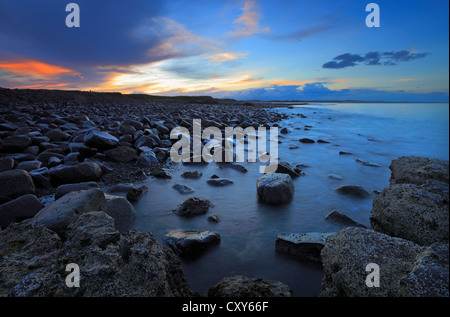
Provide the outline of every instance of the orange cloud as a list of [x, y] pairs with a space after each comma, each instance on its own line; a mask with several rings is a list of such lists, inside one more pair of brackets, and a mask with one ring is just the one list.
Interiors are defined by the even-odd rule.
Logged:
[[25, 59], [27, 60], [15, 61], [14, 62], [8, 61], [0, 61], [0, 68], [12, 73], [16, 74], [36, 77], [46, 79], [55, 77], [66, 76], [80, 76], [79, 73], [69, 69], [54, 65], [33, 60]]
[[256, 0], [246, 0], [243, 8], [241, 9], [243, 12], [241, 16], [232, 23], [237, 24], [236, 30], [231, 35], [238, 36], [249, 36], [254, 34], [263, 33], [267, 33], [271, 30], [269, 27], [263, 28], [258, 24], [262, 16], [257, 10]]
[[224, 63], [226, 62], [233, 61], [233, 60], [245, 57], [246, 54], [238, 52], [221, 52], [223, 53], [218, 53], [208, 56], [208, 59], [212, 61], [213, 63], [218, 64]]
[[403, 79], [398, 79], [393, 81], [398, 82], [402, 82], [415, 81], [419, 79], [414, 78], [405, 78]]

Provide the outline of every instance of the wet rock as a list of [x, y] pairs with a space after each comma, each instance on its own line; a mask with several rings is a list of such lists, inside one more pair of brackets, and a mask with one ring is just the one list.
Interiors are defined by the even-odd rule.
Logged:
[[233, 184], [233, 181], [223, 178], [213, 178], [215, 179], [211, 179], [207, 180], [207, 183], [212, 186], [219, 187], [221, 187]]
[[186, 256], [187, 255], [193, 255], [207, 248], [220, 242], [220, 236], [217, 232], [205, 231], [185, 230], [183, 231], [172, 231], [166, 234], [164, 237], [165, 242], [170, 246], [175, 253]]
[[348, 195], [359, 198], [365, 198], [369, 197], [369, 193], [361, 186], [351, 185], [343, 185], [345, 186], [340, 186], [336, 188], [336, 191], [341, 194], [346, 195]]
[[181, 184], [175, 184], [175, 185], [171, 187], [181, 194], [186, 195], [184, 194], [189, 194], [195, 192], [195, 190], [191, 187], [187, 185]]
[[136, 151], [132, 148], [128, 146], [119, 146], [115, 148], [110, 150], [105, 151], [105, 153], [109, 159], [113, 160], [113, 161], [125, 163], [132, 161], [137, 158], [136, 157]]
[[347, 216], [335, 210], [334, 210], [328, 214], [324, 219], [330, 221], [335, 222], [341, 224], [345, 226], [351, 226], [365, 228], [367, 227], [363, 225], [354, 221], [354, 220]]
[[342, 176], [335, 174], [329, 174], [328, 177], [329, 178], [337, 180], [342, 180], [343, 178]]
[[29, 173], [23, 170], [19, 170], [15, 169], [17, 170], [13, 170], [0, 173], [0, 197], [16, 198], [28, 194], [35, 194], [35, 186], [31, 177]]
[[52, 188], [51, 179], [50, 173], [47, 167], [43, 167], [38, 169], [30, 171], [29, 173], [36, 187], [49, 189], [47, 188]]
[[192, 197], [186, 200], [175, 209], [175, 213], [180, 216], [189, 217], [191, 217], [199, 215], [203, 215], [207, 213], [209, 209], [212, 205], [210, 201], [203, 199], [201, 199], [196, 197]]
[[281, 204], [289, 202], [292, 198], [294, 194], [294, 186], [291, 178], [288, 174], [274, 173], [266, 174], [260, 177], [257, 181], [257, 194], [260, 201], [264, 203], [271, 204]]
[[159, 160], [158, 159], [153, 151], [148, 151], [140, 154], [136, 162], [136, 164], [138, 167], [145, 168], [151, 167], [155, 165], [155, 164], [159, 164]]
[[207, 220], [211, 222], [219, 222], [220, 220], [219, 216], [216, 214], [212, 214], [208, 216]]
[[101, 150], [105, 150], [113, 148], [118, 146], [119, 145], [119, 141], [117, 138], [106, 132], [102, 132], [97, 130], [91, 130], [85, 135], [84, 140], [84, 144], [88, 147], [95, 148]]
[[3, 172], [11, 170], [14, 168], [14, 159], [10, 158], [1, 158], [0, 161], [0, 173]]
[[51, 180], [56, 184], [66, 184], [77, 183], [82, 182], [95, 181], [99, 180], [102, 174], [102, 170], [98, 164], [94, 162], [83, 162], [78, 164], [69, 166], [65, 165], [55, 168], [50, 170]]
[[[448, 296], [448, 246], [445, 246], [447, 253], [441, 251], [439, 256], [430, 255], [436, 252], [436, 246], [426, 248], [404, 239], [392, 237], [381, 233], [366, 229], [352, 227], [348, 227], [327, 238], [327, 242], [321, 253], [325, 275], [322, 283], [323, 289], [322, 296], [384, 297], [411, 296], [432, 294], [439, 296]], [[376, 263], [380, 269], [380, 287], [367, 287], [366, 282], [367, 277], [370, 272], [364, 269], [371, 263]]]
[[125, 229], [129, 229], [129, 227], [134, 220], [136, 216], [136, 212], [134, 208], [126, 198], [119, 196], [110, 195], [106, 194], [105, 197], [107, 201], [108, 205], [105, 211], [108, 215], [114, 219], [114, 224], [117, 229], [122, 232]]
[[355, 161], [362, 164], [366, 166], [376, 167], [380, 167], [380, 165], [372, 162], [364, 161], [363, 161], [359, 159], [355, 159]]
[[[292, 166], [292, 165], [287, 162], [286, 162], [280, 161], [282, 162], [278, 162], [277, 168], [275, 172], [275, 173], [279, 173], [286, 174], [290, 175], [292, 178], [299, 177], [300, 175], [299, 171]], [[266, 171], [268, 167], [266, 165]]]
[[289, 129], [288, 129], [284, 127], [285, 128], [280, 129], [280, 133], [284, 134], [288, 134], [290, 132]]
[[227, 166], [233, 169], [242, 173], [246, 173], [248, 172], [247, 168], [240, 164], [236, 163], [232, 163], [228, 165]]
[[63, 234], [66, 228], [76, 215], [87, 212], [94, 211], [103, 211], [107, 209], [108, 205], [104, 194], [102, 190], [94, 188], [93, 189], [75, 192], [71, 192], [52, 202], [41, 210], [32, 219], [32, 223], [35, 225], [43, 225], [59, 234]]
[[142, 186], [138, 188], [130, 188], [127, 192], [126, 196], [127, 200], [131, 202], [135, 202], [139, 200], [148, 189], [148, 187], [144, 186]]
[[168, 179], [172, 178], [171, 174], [165, 169], [159, 166], [155, 166], [150, 170], [150, 174], [154, 177], [159, 178]]
[[49, 138], [51, 142], [58, 141], [65, 141], [69, 139], [70, 137], [70, 135], [68, 133], [64, 132], [60, 129], [53, 129], [46, 133], [45, 136]]
[[81, 146], [78, 150], [80, 154], [81, 155], [86, 158], [90, 158], [94, 156], [98, 151], [96, 148], [87, 147], [85, 146]]
[[35, 160], [31, 161], [27, 161], [21, 162], [17, 165], [16, 169], [24, 170], [28, 172], [38, 169], [42, 167], [42, 162]]
[[92, 182], [85, 182], [72, 184], [68, 184], [62, 185], [57, 187], [55, 194], [55, 200], [56, 200], [65, 195], [71, 192], [76, 191], [86, 190], [94, 188], [100, 188], [100, 186], [95, 182], [90, 181]]
[[191, 179], [199, 179], [203, 174], [201, 172], [197, 171], [187, 171], [180, 175], [184, 178]]
[[410, 240], [421, 245], [428, 245], [438, 242], [448, 243], [449, 239], [449, 188], [448, 184], [433, 180], [429, 180], [428, 182], [422, 185], [412, 184], [392, 184], [377, 195], [373, 202], [373, 208], [370, 214], [370, 218], [371, 226], [374, 230], [394, 236]]
[[293, 296], [292, 290], [287, 285], [280, 282], [279, 281], [265, 280], [258, 278], [252, 278], [240, 276], [235, 276], [231, 277], [225, 277], [217, 284], [208, 289], [208, 297], [250, 297], [254, 298], [259, 297], [289, 297]]
[[324, 140], [320, 139], [316, 141], [318, 142], [317, 143], [327, 144], [331, 142]]
[[125, 193], [125, 194], [131, 189], [135, 189], [135, 188], [134, 184], [128, 183], [124, 184], [116, 184], [111, 186], [107, 191], [107, 192], [112, 194], [117, 193]]
[[299, 142], [303, 143], [307, 143], [311, 144], [316, 142], [315, 141], [311, 139], [307, 138], [306, 138], [299, 139]]
[[145, 136], [142, 136], [138, 139], [137, 140], [134, 145], [137, 149], [138, 148], [145, 146], [152, 148], [157, 147], [159, 144], [158, 140], [156, 140], [150, 136], [143, 135]]
[[0, 227], [7, 227], [10, 223], [22, 221], [22, 220], [34, 217], [43, 207], [39, 199], [35, 196], [31, 194], [27, 194], [1, 205], [0, 206]]
[[420, 185], [425, 183], [427, 180], [432, 179], [446, 183], [449, 183], [449, 161], [445, 161], [441, 160], [415, 156], [407, 156], [405, 157], [401, 157], [391, 162], [390, 168], [392, 173], [391, 172], [390, 184], [396, 184], [407, 183]]
[[353, 155], [353, 153], [342, 151], [341, 152], [340, 150], [339, 155]]
[[7, 137], [3, 140], [2, 149], [1, 147], [2, 152], [7, 153], [15, 153], [24, 151], [27, 148], [31, 145], [31, 140], [32, 139], [27, 136], [20, 135], [16, 136], [11, 136]]
[[306, 233], [302, 234], [296, 233], [284, 233], [284, 232], [277, 235], [275, 247], [276, 251], [292, 255], [304, 260], [321, 263], [321, 257], [320, 255], [321, 251], [325, 245], [327, 237], [333, 233]]

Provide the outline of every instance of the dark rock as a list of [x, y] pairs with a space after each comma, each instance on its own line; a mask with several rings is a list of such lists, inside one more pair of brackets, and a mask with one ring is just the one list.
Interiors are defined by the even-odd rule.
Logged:
[[118, 146], [119, 144], [119, 140], [115, 137], [106, 132], [102, 132], [97, 130], [92, 130], [86, 134], [84, 138], [84, 144], [88, 147], [95, 148], [101, 150], [105, 150], [113, 148]]
[[292, 198], [294, 194], [294, 186], [291, 178], [288, 174], [274, 173], [266, 174], [260, 177], [257, 181], [257, 194], [260, 201], [264, 203], [271, 204], [281, 204], [289, 202]]
[[359, 198], [365, 198], [369, 197], [369, 193], [361, 186], [351, 185], [346, 185], [338, 187], [337, 186], [336, 191], [339, 193], [344, 195], [348, 195]]
[[70, 137], [71, 136], [67, 133], [60, 130], [62, 129], [54, 129], [47, 132], [45, 136], [49, 138], [51, 142], [58, 141], [65, 141], [69, 139]]
[[172, 231], [166, 234], [164, 238], [165, 242], [170, 246], [175, 253], [186, 256], [195, 254], [211, 246], [220, 242], [220, 236], [217, 232], [205, 231], [186, 230], [184, 231]]
[[292, 290], [287, 285], [277, 281], [270, 281], [257, 278], [251, 278], [240, 276], [235, 276], [231, 277], [225, 277], [217, 284], [208, 289], [208, 297], [238, 297], [236, 298], [245, 297], [249, 298], [270, 297], [289, 297], [293, 296]]
[[330, 142], [320, 139], [316, 141], [318, 142], [317, 143], [327, 144], [330, 143]]
[[78, 183], [82, 182], [95, 181], [99, 180], [102, 174], [102, 171], [99, 165], [93, 162], [84, 162], [71, 166], [63, 166], [52, 169], [50, 171], [52, 181], [56, 184], [67, 184]]
[[212, 205], [210, 201], [201, 199], [196, 197], [191, 197], [185, 201], [175, 209], [176, 214], [180, 216], [189, 217], [206, 214]]
[[[295, 169], [287, 162], [285, 162], [281, 161], [283, 162], [278, 162], [276, 171], [274, 172], [277, 173], [287, 174], [289, 175], [293, 178], [301, 176], [300, 175], [300, 173]], [[266, 167], [266, 171], [267, 169], [269, 167]]]
[[201, 172], [197, 171], [187, 171], [180, 175], [184, 178], [191, 179], [199, 179], [203, 174]]
[[32, 179], [30, 175], [27, 171], [21, 170], [13, 170], [0, 173], [0, 197], [16, 198], [28, 194], [35, 194], [35, 186]]
[[219, 222], [220, 220], [219, 216], [216, 214], [212, 214], [208, 216], [207, 220], [211, 222]]
[[14, 168], [14, 159], [10, 158], [1, 158], [0, 161], [0, 173], [3, 172], [11, 170]]
[[131, 202], [135, 202], [139, 200], [142, 196], [148, 189], [146, 186], [142, 186], [138, 188], [130, 188], [127, 193], [126, 196], [127, 200]]
[[445, 161], [441, 160], [415, 156], [408, 156], [406, 157], [401, 157], [392, 161], [390, 168], [392, 172], [391, 174], [390, 183], [395, 184], [407, 183], [420, 185], [425, 183], [427, 180], [431, 179], [446, 183], [449, 183], [449, 160]]
[[354, 220], [347, 216], [335, 210], [334, 210], [326, 216], [325, 219], [326, 220], [334, 222], [339, 223], [346, 226], [351, 226], [365, 228], [367, 227], [363, 225], [354, 221]]
[[2, 148], [2, 152], [9, 153], [15, 153], [24, 151], [27, 148], [31, 145], [31, 140], [32, 139], [27, 136], [20, 135], [16, 136], [10, 136], [4, 139], [3, 141]]
[[195, 192], [195, 191], [192, 187], [182, 184], [176, 184], [171, 188], [173, 188], [178, 192], [183, 195], [188, 194]]
[[129, 228], [132, 222], [136, 217], [136, 212], [134, 208], [126, 198], [119, 196], [109, 195], [105, 195], [106, 201], [107, 199], [108, 206], [105, 212], [114, 219], [114, 224], [117, 229], [122, 232], [126, 229], [130, 229]]
[[289, 254], [297, 257], [303, 260], [321, 263], [321, 258], [320, 254], [322, 250], [326, 243], [326, 238], [332, 234], [330, 233], [315, 233], [306, 233], [302, 234], [294, 233], [280, 233], [277, 235], [275, 247], [276, 251], [283, 253]]
[[90, 181], [92, 182], [86, 182], [71, 184], [67, 184], [57, 187], [55, 194], [55, 200], [56, 200], [65, 195], [71, 192], [76, 191], [86, 190], [94, 188], [100, 188], [100, 186], [95, 182]]
[[311, 139], [307, 138], [306, 138], [299, 139], [299, 142], [304, 143], [315, 143], [315, 141]]
[[211, 179], [207, 180], [207, 183], [212, 186], [219, 187], [225, 186], [233, 184], [233, 181], [227, 179], [221, 178], [214, 178], [216, 179]]
[[27, 194], [13, 200], [4, 204], [0, 205], [0, 227], [4, 227], [8, 226], [11, 222], [17, 222], [25, 219], [34, 217], [43, 207], [40, 201], [35, 195]]
[[107, 157], [114, 161], [119, 162], [126, 163], [136, 159], [136, 152], [133, 148], [126, 146], [119, 146], [115, 148], [107, 151], [104, 153], [108, 156]]

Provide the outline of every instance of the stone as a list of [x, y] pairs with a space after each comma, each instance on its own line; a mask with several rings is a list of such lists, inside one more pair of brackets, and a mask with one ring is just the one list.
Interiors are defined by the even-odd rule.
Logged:
[[30, 171], [29, 174], [32, 178], [33, 181], [36, 186], [36, 187], [50, 189], [48, 188], [52, 188], [50, 173], [47, 167], [43, 167], [38, 169]]
[[187, 171], [182, 174], [181, 173], [181, 177], [189, 179], [199, 179], [203, 174], [201, 172], [197, 171]]
[[115, 148], [110, 150], [105, 151], [105, 153], [109, 159], [113, 160], [113, 161], [125, 163], [132, 161], [137, 158], [136, 157], [136, 151], [132, 148], [128, 146], [119, 146]]
[[171, 187], [181, 194], [184, 195], [192, 193], [196, 192], [195, 191], [193, 188], [187, 185], [181, 184], [176, 184]]
[[234, 276], [232, 277], [225, 277], [217, 284], [208, 289], [208, 297], [233, 297], [238, 298], [245, 297], [249, 298], [272, 297], [292, 297], [294, 292], [285, 284], [278, 281], [266, 280], [259, 278], [252, 278], [240, 276]]
[[56, 184], [67, 184], [85, 182], [91, 181], [95, 181], [99, 180], [102, 174], [102, 169], [97, 163], [93, 162], [82, 162], [82, 163], [66, 166], [68, 165], [63, 165], [50, 170], [51, 180]]
[[148, 187], [146, 186], [142, 186], [138, 188], [130, 188], [127, 192], [126, 196], [127, 200], [131, 202], [135, 202], [139, 200], [148, 189]]
[[362, 164], [362, 165], [374, 167], [380, 167], [380, 165], [372, 162], [367, 161], [363, 161], [359, 159], [355, 159], [355, 161]]
[[282, 232], [277, 235], [276, 240], [275, 247], [276, 251], [287, 254], [295, 256], [303, 260], [319, 263], [321, 263], [321, 257], [320, 255], [321, 251], [325, 245], [327, 237], [331, 235], [331, 233], [316, 233], [318, 232], [300, 234], [298, 233], [288, 233]]
[[174, 252], [178, 254], [183, 256], [196, 254], [211, 246], [220, 242], [220, 236], [217, 232], [205, 231], [187, 230], [182, 231], [171, 231], [164, 236], [164, 240], [171, 248]]
[[136, 164], [138, 167], [145, 168], [152, 167], [155, 165], [159, 164], [159, 161], [156, 156], [154, 152], [150, 151], [148, 152], [144, 152], [140, 154], [136, 162]]
[[71, 136], [67, 133], [60, 130], [62, 129], [57, 128], [59, 129], [53, 129], [49, 131], [44, 135], [49, 138], [51, 142], [58, 141], [65, 141], [69, 139], [70, 137]]
[[28, 194], [35, 194], [35, 186], [32, 179], [30, 175], [27, 171], [21, 170], [15, 170], [7, 171], [0, 173], [0, 197], [16, 198]]
[[11, 170], [14, 168], [14, 159], [10, 158], [1, 158], [0, 161], [0, 173], [3, 172]]
[[106, 132], [102, 132], [97, 130], [91, 130], [86, 134], [84, 138], [84, 142], [85, 146], [98, 149], [99, 150], [105, 150], [113, 148], [118, 146], [119, 145], [119, 141], [117, 138]]
[[1, 205], [0, 206], [0, 227], [7, 227], [10, 223], [22, 221], [22, 220], [34, 217], [43, 207], [42, 203], [40, 201], [36, 196], [31, 194], [27, 194]]
[[61, 235], [64, 235], [64, 231], [76, 215], [92, 211], [104, 211], [108, 208], [108, 204], [102, 189], [93, 188], [93, 189], [71, 192], [52, 202], [42, 209], [33, 217], [31, 222], [35, 225], [43, 225]]
[[216, 214], [210, 214], [207, 219], [208, 221], [213, 222], [218, 222], [220, 221], [220, 217]]
[[34, 161], [25, 161], [21, 162], [17, 165], [16, 169], [28, 171], [27, 172], [38, 169], [42, 167], [42, 162], [37, 160], [32, 160]]
[[65, 184], [57, 187], [55, 194], [55, 200], [56, 200], [65, 195], [71, 192], [75, 191], [86, 190], [94, 188], [100, 188], [100, 186], [95, 182], [90, 181], [92, 182], [86, 182], [71, 184]]
[[136, 212], [134, 208], [127, 199], [121, 196], [110, 195], [106, 194], [105, 197], [107, 201], [108, 206], [105, 212], [114, 219], [114, 223], [116, 228], [121, 232], [129, 228], [132, 222], [136, 217]]
[[175, 209], [175, 213], [180, 216], [189, 217], [191, 217], [199, 215], [203, 215], [207, 213], [209, 209], [212, 205], [210, 201], [202, 199], [195, 197], [191, 197], [186, 200]]
[[404, 156], [392, 161], [390, 166], [391, 174], [390, 183], [395, 184], [408, 183], [421, 185], [425, 183], [427, 180], [432, 179], [446, 183], [449, 183], [449, 161], [428, 158], [415, 156]]
[[264, 203], [271, 204], [281, 204], [286, 203], [292, 200], [294, 193], [294, 186], [291, 178], [288, 174], [274, 173], [262, 175], [257, 181], [257, 194], [260, 201]]
[[[276, 171], [274, 172], [277, 173], [287, 174], [289, 175], [293, 178], [301, 176], [300, 175], [300, 173], [293, 167], [292, 167], [290, 163], [281, 161], [282, 162], [278, 162]], [[264, 168], [267, 170], [269, 165]]]
[[219, 187], [221, 187], [233, 184], [233, 181], [223, 178], [214, 178], [216, 179], [211, 179], [207, 180], [207, 183], [212, 186]]
[[341, 194], [346, 195], [348, 195], [359, 198], [365, 198], [369, 197], [369, 193], [361, 186], [351, 185], [344, 185], [336, 188], [336, 191]]
[[341, 224], [345, 226], [351, 226], [365, 228], [367, 227], [363, 225], [354, 221], [354, 220], [347, 216], [335, 210], [334, 210], [328, 214], [325, 218], [325, 220]]
[[306, 138], [299, 139], [299, 142], [303, 143], [307, 143], [311, 144], [316, 142], [315, 141], [311, 139], [307, 138]]
[[16, 153], [24, 151], [27, 148], [31, 145], [31, 138], [27, 136], [19, 135], [17, 136], [12, 136], [6, 137], [3, 141], [2, 148], [1, 146], [1, 151], [5, 153]]

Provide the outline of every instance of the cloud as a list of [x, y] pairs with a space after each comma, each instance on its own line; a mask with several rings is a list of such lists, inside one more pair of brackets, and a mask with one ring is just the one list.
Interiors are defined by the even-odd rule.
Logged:
[[242, 9], [241, 8], [242, 14], [233, 22], [236, 26], [236, 28], [232, 35], [240, 37], [245, 36], [250, 36], [255, 34], [266, 33], [270, 32], [270, 27], [260, 27], [259, 22], [262, 17], [261, 13], [258, 11], [257, 0], [246, 0]]
[[220, 64], [224, 63], [238, 59], [245, 57], [246, 55], [245, 53], [237, 52], [221, 52], [208, 56], [208, 58], [209, 60], [216, 64]]
[[0, 68], [16, 75], [30, 76], [44, 79], [61, 77], [62, 76], [79, 76], [79, 73], [70, 69], [34, 60], [28, 59], [22, 59], [24, 60], [10, 61], [0, 61]]
[[360, 64], [371, 65], [379, 65], [390, 66], [397, 65], [397, 63], [411, 61], [417, 59], [425, 58], [430, 53], [416, 53], [411, 51], [405, 50], [400, 51], [382, 52], [373, 51], [367, 53], [364, 55], [347, 53], [337, 56], [333, 60], [322, 65], [323, 68], [334, 69], [340, 69], [348, 67], [352, 67]]

